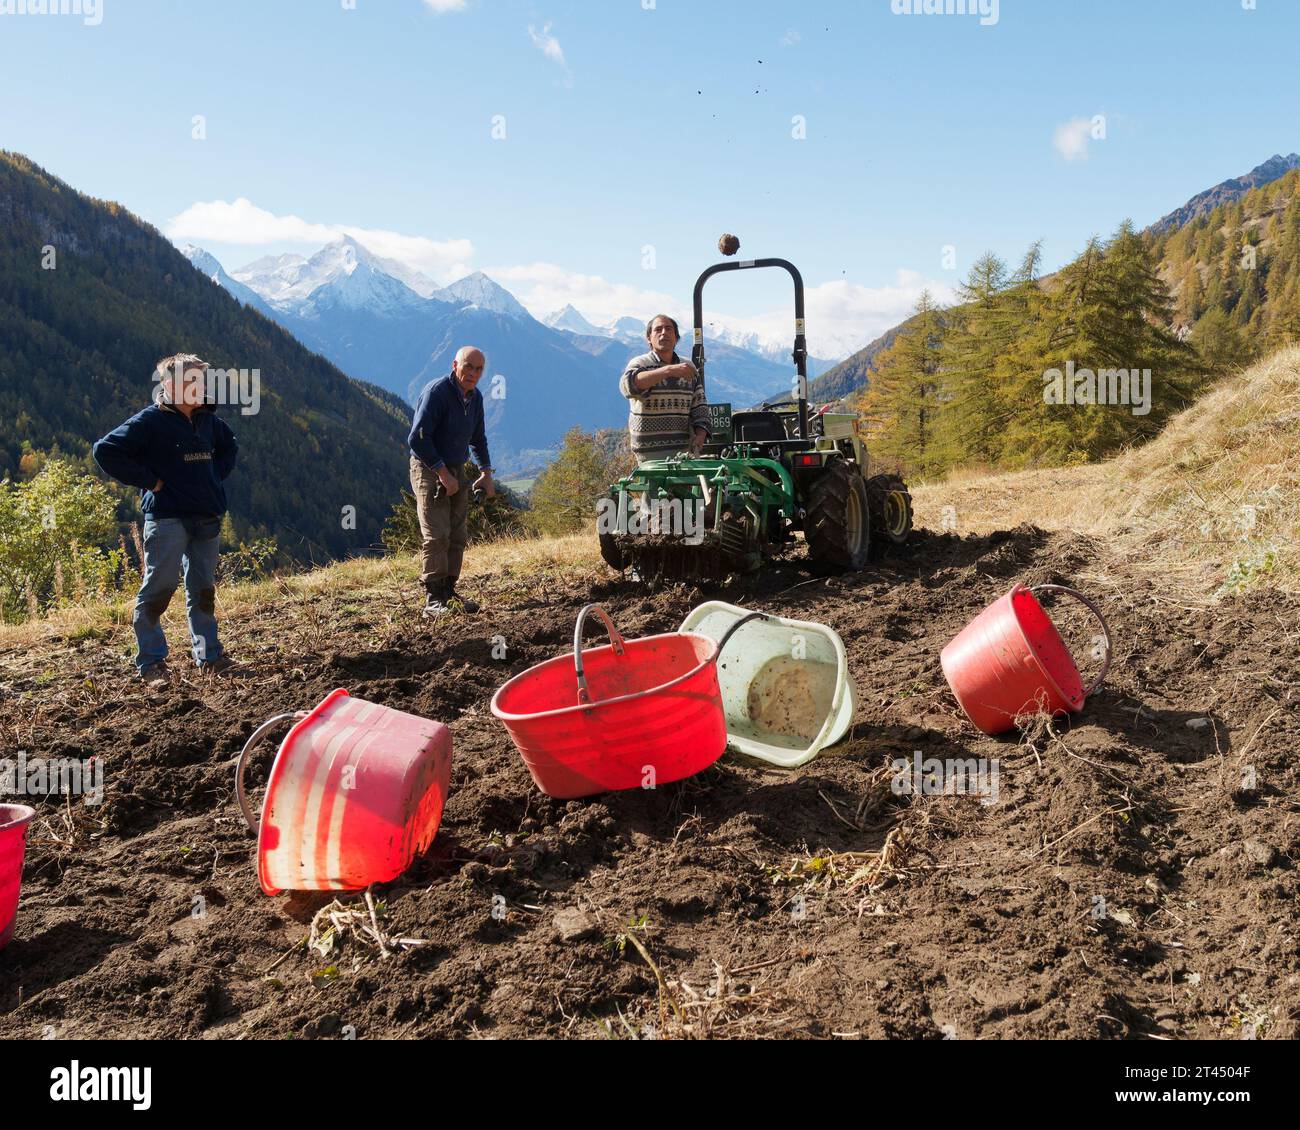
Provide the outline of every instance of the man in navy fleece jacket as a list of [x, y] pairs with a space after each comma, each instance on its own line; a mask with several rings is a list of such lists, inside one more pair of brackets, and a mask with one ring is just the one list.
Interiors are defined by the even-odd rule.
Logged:
[[141, 490], [141, 509], [144, 514], [144, 577], [133, 615], [139, 678], [156, 689], [170, 681], [166, 663], [168, 648], [160, 620], [183, 576], [193, 658], [205, 673], [224, 674], [235, 666], [219, 643], [215, 610], [215, 577], [219, 554], [219, 531], [227, 506], [224, 482], [235, 466], [238, 446], [230, 427], [218, 417], [206, 397], [207, 363], [192, 354], [180, 354], [160, 361], [155, 370], [155, 402], [98, 441], [92, 449], [96, 462], [109, 476]]
[[[483, 398], [476, 387], [486, 367], [483, 352], [468, 345], [459, 349], [450, 375], [426, 385], [417, 403], [409, 438], [411, 480], [422, 536], [422, 583], [428, 597], [423, 615], [435, 618], [458, 606], [468, 612], [478, 612], [479, 604], [456, 593], [466, 542], [470, 490], [482, 489], [487, 498], [496, 493], [486, 437]], [[471, 447], [482, 472], [471, 488], [466, 479], [465, 466]]]

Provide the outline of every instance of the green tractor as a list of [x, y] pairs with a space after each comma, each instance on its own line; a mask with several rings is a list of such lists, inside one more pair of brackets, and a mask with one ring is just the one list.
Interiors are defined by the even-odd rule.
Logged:
[[697, 457], [687, 453], [646, 463], [612, 485], [599, 510], [598, 529], [602, 558], [613, 568], [655, 585], [662, 580], [719, 580], [730, 574], [752, 572], [802, 533], [812, 567], [819, 572], [859, 571], [887, 545], [905, 543], [912, 527], [912, 500], [903, 479], [893, 475], [870, 475], [857, 415], [809, 410], [803, 279], [795, 266], [782, 258], [717, 263], [704, 271], [695, 284], [693, 364], [704, 373], [703, 288], [708, 279], [721, 272], [758, 268], [780, 268], [791, 274], [795, 293], [795, 384], [789, 397], [779, 397], [754, 410], [732, 412], [729, 404], [711, 404], [711, 440]]

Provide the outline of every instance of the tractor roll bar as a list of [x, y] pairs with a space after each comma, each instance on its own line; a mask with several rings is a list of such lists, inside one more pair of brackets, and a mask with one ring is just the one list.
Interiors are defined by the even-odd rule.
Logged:
[[795, 310], [795, 336], [792, 357], [796, 365], [798, 377], [799, 438], [807, 441], [809, 436], [807, 390], [807, 356], [805, 330], [804, 285], [800, 272], [791, 262], [779, 258], [766, 258], [754, 260], [718, 263], [706, 269], [699, 277], [695, 285], [693, 298], [694, 336], [692, 359], [697, 370], [703, 375], [705, 360], [703, 337], [703, 288], [708, 279], [721, 272], [758, 268], [780, 268], [789, 272], [794, 284]]

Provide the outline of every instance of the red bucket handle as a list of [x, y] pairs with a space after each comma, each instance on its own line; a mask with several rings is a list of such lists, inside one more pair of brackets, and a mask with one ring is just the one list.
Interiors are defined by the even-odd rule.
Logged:
[[278, 724], [288, 719], [299, 721], [307, 717], [309, 712], [301, 711], [281, 714], [271, 718], [256, 729], [245, 744], [239, 756], [236, 768], [236, 796], [243, 815], [250, 830], [254, 835], [258, 835], [260, 822], [253, 814], [248, 799], [244, 779], [245, 766], [249, 753]]
[[1031, 587], [1028, 591], [1034, 593], [1041, 591], [1057, 592], [1072, 596], [1085, 605], [1096, 617], [1101, 625], [1105, 646], [1105, 654], [1100, 672], [1093, 682], [1083, 693], [1085, 699], [1093, 694], [1102, 684], [1110, 668], [1112, 659], [1112, 648], [1111, 637], [1107, 623], [1101, 611], [1095, 603], [1076, 590], [1065, 586], [1050, 584], [1042, 584]]
[[577, 619], [574, 636], [574, 659], [579, 701], [583, 703], [589, 702], [589, 693], [584, 671], [582, 652], [583, 648], [582, 632], [585, 620], [589, 613], [595, 612], [605, 625], [615, 653], [621, 657], [625, 652], [625, 641], [607, 613], [599, 604], [592, 603], [585, 606], [580, 612]]

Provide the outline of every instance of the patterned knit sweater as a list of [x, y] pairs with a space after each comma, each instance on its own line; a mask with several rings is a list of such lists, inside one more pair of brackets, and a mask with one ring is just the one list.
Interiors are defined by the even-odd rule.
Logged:
[[670, 378], [647, 390], [638, 390], [633, 383], [636, 376], [647, 371], [683, 363], [675, 352], [670, 362], [662, 362], [654, 351], [631, 359], [620, 379], [620, 391], [629, 401], [629, 428], [632, 450], [635, 454], [669, 448], [683, 452], [689, 447], [694, 428], [709, 429], [709, 416], [703, 378], [700, 374], [688, 379]]

